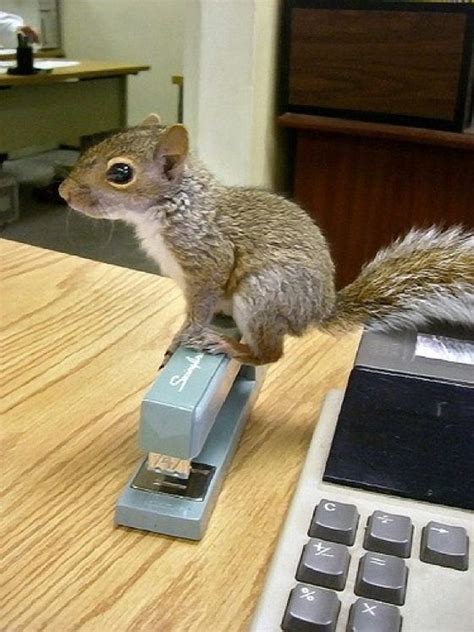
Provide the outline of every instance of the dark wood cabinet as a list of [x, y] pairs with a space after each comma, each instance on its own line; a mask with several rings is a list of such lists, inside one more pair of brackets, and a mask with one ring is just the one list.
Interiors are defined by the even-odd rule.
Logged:
[[296, 147], [294, 159], [294, 197], [313, 216], [328, 238], [336, 262], [338, 286], [342, 286], [354, 279], [363, 263], [371, 259], [379, 249], [414, 226], [420, 227], [435, 224], [446, 227], [457, 223], [474, 228], [474, 132], [458, 133], [289, 113], [280, 117], [280, 124], [293, 130], [296, 135]]
[[372, 258], [378, 250], [414, 227], [463, 225], [474, 226], [474, 130], [469, 128], [472, 109], [474, 6], [462, 3], [390, 2], [352, 0], [285, 0], [281, 31], [280, 90], [280, 123], [293, 131], [295, 138], [294, 165], [294, 197], [314, 217], [328, 237], [337, 266], [337, 280], [339, 288], [353, 280], [363, 264]]
[[474, 6], [462, 3], [388, 2], [346, 0], [286, 0], [282, 28], [280, 83], [283, 112], [302, 113], [448, 130], [461, 131], [470, 124], [472, 113], [472, 82], [474, 23]]

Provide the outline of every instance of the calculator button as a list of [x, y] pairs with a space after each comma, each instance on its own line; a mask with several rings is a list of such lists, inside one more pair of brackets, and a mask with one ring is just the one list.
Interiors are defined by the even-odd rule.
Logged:
[[423, 529], [422, 533], [420, 559], [424, 562], [452, 568], [459, 570], [468, 570], [469, 540], [466, 530], [462, 527], [451, 526], [432, 521], [427, 524]]
[[398, 605], [404, 605], [408, 570], [403, 559], [378, 553], [367, 553], [361, 558], [357, 575], [354, 592], [358, 595], [391, 603]]
[[331, 591], [304, 584], [297, 584], [291, 591], [287, 606], [281, 626], [283, 630], [290, 632], [335, 632], [341, 603], [335, 593]]
[[309, 531], [309, 536], [320, 538], [343, 544], [350, 545], [354, 543], [359, 517], [357, 509], [354, 505], [330, 501], [323, 498], [319, 503], [313, 515]]
[[401, 617], [399, 609], [395, 606], [385, 604], [366, 599], [359, 598], [351, 607], [346, 632], [399, 632], [401, 628]]
[[364, 548], [369, 550], [406, 558], [410, 556], [412, 541], [413, 526], [410, 518], [405, 516], [385, 513], [381, 511], [376, 511], [369, 517], [364, 540]]
[[305, 546], [299, 563], [296, 575], [297, 580], [314, 584], [337, 590], [343, 590], [346, 582], [350, 559], [350, 555], [346, 546], [339, 544], [325, 541], [318, 539], [311, 539]]

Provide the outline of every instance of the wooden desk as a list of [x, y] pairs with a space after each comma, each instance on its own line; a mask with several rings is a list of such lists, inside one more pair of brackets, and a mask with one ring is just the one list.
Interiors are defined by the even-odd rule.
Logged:
[[78, 66], [54, 69], [50, 72], [27, 76], [0, 75], [0, 114], [2, 121], [0, 136], [0, 153], [7, 153], [32, 145], [59, 144], [78, 146], [81, 135], [91, 134], [124, 126], [127, 118], [126, 99], [127, 76], [149, 69], [147, 65], [122, 64], [114, 62], [82, 61]]
[[3, 240], [2, 320], [4, 327], [4, 455], [2, 473], [6, 509], [1, 543], [5, 585], [0, 602], [0, 629], [6, 632], [45, 630], [53, 632], [76, 630], [100, 631], [227, 632], [246, 630], [264, 580], [266, 569], [297, 479], [323, 397], [330, 388], [343, 386], [354, 357], [358, 334], [336, 339], [316, 333], [288, 343], [286, 357], [271, 369], [245, 432], [203, 541], [196, 543], [112, 526], [115, 501], [140, 458], [136, 435], [140, 401], [155, 375], [159, 361], [181, 317], [184, 303], [171, 280]]

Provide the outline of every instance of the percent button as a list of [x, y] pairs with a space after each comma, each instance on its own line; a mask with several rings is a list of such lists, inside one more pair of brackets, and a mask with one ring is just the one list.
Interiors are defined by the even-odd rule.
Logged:
[[310, 585], [299, 583], [291, 591], [283, 619], [281, 628], [287, 632], [335, 632], [336, 626], [341, 604], [335, 592]]

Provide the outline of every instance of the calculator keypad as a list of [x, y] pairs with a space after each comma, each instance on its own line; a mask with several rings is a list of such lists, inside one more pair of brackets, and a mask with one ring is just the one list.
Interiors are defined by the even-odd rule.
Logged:
[[364, 540], [364, 548], [368, 550], [406, 558], [410, 557], [412, 541], [413, 526], [410, 518], [406, 516], [391, 514], [380, 511], [376, 511], [369, 517]]
[[354, 542], [359, 518], [359, 514], [356, 507], [353, 505], [322, 499], [316, 508], [309, 529], [309, 536], [316, 537], [351, 546]]
[[[336, 628], [341, 603], [335, 590], [344, 590], [351, 561], [350, 546], [354, 545], [359, 519], [359, 513], [355, 505], [322, 499], [315, 508], [308, 531], [310, 538], [303, 548], [298, 566], [295, 570], [295, 579], [300, 582], [291, 591], [281, 628], [288, 632], [333, 632]], [[351, 605], [346, 632], [399, 632], [402, 628], [402, 619], [399, 607], [404, 604], [408, 582], [408, 569], [404, 559], [412, 556], [413, 525], [410, 517], [376, 510], [367, 519], [363, 545], [368, 552], [355, 562], [358, 566], [354, 591], [359, 597]], [[465, 528], [430, 521], [422, 530], [420, 558], [423, 562], [444, 566], [462, 571], [468, 568], [469, 540]]]
[[332, 591], [305, 584], [297, 584], [291, 592], [282, 625], [282, 629], [289, 632], [333, 632], [335, 631], [341, 603], [336, 594]]
[[378, 602], [366, 599], [360, 598], [351, 606], [347, 628], [347, 632], [399, 632], [401, 627], [401, 616], [398, 608]]
[[405, 598], [408, 570], [403, 560], [397, 557], [376, 553], [367, 553], [360, 560], [356, 581], [355, 590], [356, 594], [398, 605], [403, 605]]
[[420, 559], [425, 562], [464, 571], [468, 569], [469, 542], [466, 530], [461, 527], [447, 525], [432, 521], [427, 524], [423, 529], [422, 535]]
[[300, 581], [308, 582], [337, 590], [343, 590], [346, 582], [350, 559], [350, 555], [346, 546], [317, 539], [310, 539], [310, 541], [305, 545], [296, 574], [296, 578]]

